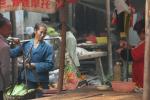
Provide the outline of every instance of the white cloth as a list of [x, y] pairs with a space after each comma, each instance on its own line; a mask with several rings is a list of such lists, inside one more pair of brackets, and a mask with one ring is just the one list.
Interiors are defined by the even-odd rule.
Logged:
[[137, 45], [139, 43], [140, 39], [136, 31], [134, 30], [133, 30], [132, 26], [129, 30], [129, 44], [133, 46]]
[[26, 27], [25, 30], [25, 34], [29, 34], [29, 35], [33, 34], [34, 30], [34, 28], [32, 27]]
[[[129, 30], [129, 44], [134, 46], [138, 44], [139, 43], [140, 39], [136, 31], [132, 29], [134, 28], [132, 27], [130, 27]], [[133, 26], [134, 26], [137, 20], [137, 14], [135, 14], [137, 13], [133, 14]]]
[[128, 6], [125, 2], [124, 0], [114, 0], [114, 5], [117, 11], [117, 14], [119, 14], [124, 11], [128, 11], [126, 12], [130, 13], [129, 7]]
[[69, 32], [66, 32], [66, 50], [69, 54], [71, 57], [73, 61], [77, 67], [80, 66], [79, 60], [77, 54], [77, 49], [76, 51], [77, 47], [77, 43], [76, 39], [71, 31], [67, 31]]
[[44, 41], [48, 44], [50, 44], [50, 37], [51, 36], [47, 35], [44, 37]]
[[133, 27], [137, 21], [138, 17], [136, 12], [134, 15], [133, 13]]

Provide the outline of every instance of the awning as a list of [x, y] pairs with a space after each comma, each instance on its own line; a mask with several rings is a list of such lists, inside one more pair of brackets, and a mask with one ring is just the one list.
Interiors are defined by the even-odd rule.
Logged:
[[0, 0], [0, 12], [12, 11], [17, 10], [24, 10], [38, 12], [53, 13], [56, 11], [56, 0]]

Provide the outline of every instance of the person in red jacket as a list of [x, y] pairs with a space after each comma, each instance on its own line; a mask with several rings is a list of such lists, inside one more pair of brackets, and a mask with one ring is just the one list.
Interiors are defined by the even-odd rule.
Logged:
[[145, 43], [145, 20], [143, 19], [139, 21], [135, 24], [134, 29], [136, 32], [137, 30], [137, 33], [140, 39], [140, 42], [136, 46], [132, 48], [127, 48], [130, 47], [126, 45], [128, 44], [124, 41], [120, 42], [121, 49], [120, 47], [118, 50], [118, 51], [123, 59], [126, 60], [132, 61], [133, 62], [132, 67], [132, 78], [133, 82], [135, 82], [138, 87], [143, 88], [143, 84], [144, 72], [144, 59]]

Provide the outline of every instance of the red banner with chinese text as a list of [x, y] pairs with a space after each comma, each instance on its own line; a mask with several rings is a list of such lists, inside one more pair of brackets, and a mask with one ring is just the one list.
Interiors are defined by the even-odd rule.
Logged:
[[76, 3], [78, 1], [76, 0], [66, 0], [70, 3]]
[[79, 0], [56, 0], [56, 8], [59, 9], [63, 8], [64, 6], [65, 1], [66, 2], [70, 4], [70, 3], [73, 4], [77, 2]]
[[54, 13], [55, 13], [56, 9], [56, 0], [0, 0], [0, 12], [3, 12], [17, 10], [24, 10], [38, 12]]

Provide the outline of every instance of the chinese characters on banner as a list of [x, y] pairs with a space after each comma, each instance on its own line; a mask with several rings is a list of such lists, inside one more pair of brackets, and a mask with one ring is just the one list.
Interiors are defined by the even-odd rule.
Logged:
[[63, 8], [64, 7], [64, 3], [67, 2], [68, 3], [72, 3], [72, 4], [77, 2], [77, 0], [56, 0], [56, 8], [59, 9]]
[[56, 0], [0, 0], [0, 12], [9, 11], [17, 10], [21, 9], [19, 10], [24, 10], [38, 12], [54, 13], [55, 13], [56, 9]]
[[67, 0], [68, 3], [76, 3], [78, 1], [76, 0]]

